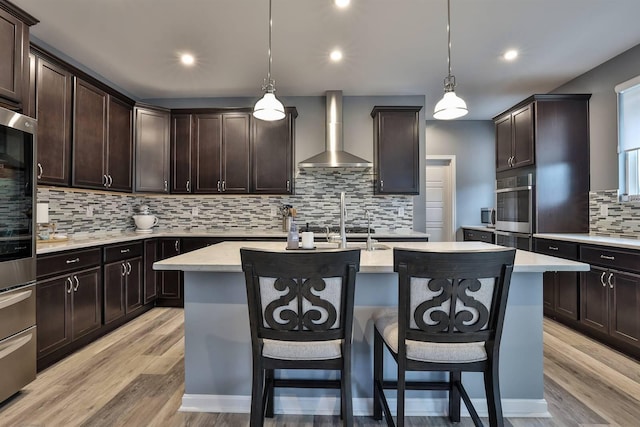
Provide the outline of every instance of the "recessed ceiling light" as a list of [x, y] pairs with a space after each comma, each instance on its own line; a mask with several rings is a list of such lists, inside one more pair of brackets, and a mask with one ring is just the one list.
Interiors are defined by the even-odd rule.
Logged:
[[335, 5], [338, 7], [343, 8], [347, 7], [350, 3], [350, 0], [334, 0]]
[[193, 55], [191, 54], [185, 53], [180, 56], [180, 60], [183, 65], [187, 66], [191, 66], [195, 63], [195, 59]]
[[518, 56], [518, 51], [513, 49], [506, 51], [503, 56], [505, 60], [511, 61], [517, 58]]
[[338, 49], [334, 49], [330, 54], [330, 59], [335, 62], [339, 62], [342, 58], [343, 56], [342, 52]]

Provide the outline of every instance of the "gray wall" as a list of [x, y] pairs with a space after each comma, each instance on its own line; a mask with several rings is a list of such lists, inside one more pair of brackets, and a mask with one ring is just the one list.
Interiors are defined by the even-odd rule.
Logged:
[[[456, 155], [456, 230], [463, 225], [480, 225], [480, 207], [494, 207], [495, 157], [495, 149], [494, 126], [492, 120], [482, 121], [463, 120], [459, 121], [426, 121], [426, 155]], [[414, 201], [414, 211], [418, 207]]]
[[589, 71], [552, 91], [552, 93], [591, 93], [590, 106], [590, 161], [591, 191], [618, 189], [617, 127], [617, 98], [614, 89], [616, 85], [640, 74], [640, 44]]

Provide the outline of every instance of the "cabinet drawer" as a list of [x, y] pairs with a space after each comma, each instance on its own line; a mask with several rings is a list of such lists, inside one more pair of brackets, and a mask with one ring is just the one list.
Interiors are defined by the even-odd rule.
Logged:
[[640, 271], [640, 252], [636, 251], [627, 251], [616, 249], [610, 249], [601, 247], [589, 246], [581, 246], [580, 251], [580, 261], [605, 267], [629, 271]]
[[494, 236], [492, 232], [464, 229], [464, 241], [480, 241], [488, 243], [493, 243], [493, 236]]
[[535, 244], [535, 252], [567, 259], [574, 260], [578, 259], [578, 245], [577, 243], [543, 239], [536, 239]]
[[100, 265], [101, 261], [101, 248], [94, 248], [92, 249], [66, 252], [58, 254], [45, 256], [39, 256], [37, 259], [37, 277], [39, 278], [56, 274], [63, 274], [71, 271], [78, 270], [94, 266]]
[[0, 372], [2, 372], [2, 387], [0, 387], [0, 401], [4, 400], [21, 389], [36, 378], [36, 327], [34, 326], [21, 333], [0, 341]]
[[28, 328], [36, 324], [36, 288], [34, 284], [29, 286], [22, 287], [6, 292], [0, 293], [0, 339], [10, 336], [18, 332]]
[[143, 246], [142, 242], [134, 242], [136, 243], [131, 243], [115, 245], [108, 246], [104, 248], [104, 262], [108, 263], [135, 257], [142, 256], [143, 250]]

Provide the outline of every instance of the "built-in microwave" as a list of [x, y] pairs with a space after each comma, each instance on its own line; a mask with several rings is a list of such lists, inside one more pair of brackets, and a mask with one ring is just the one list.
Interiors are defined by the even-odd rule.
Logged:
[[487, 225], [487, 227], [493, 228], [495, 225], [496, 218], [495, 217], [495, 209], [493, 208], [481, 208], [481, 223]]
[[534, 220], [533, 216], [534, 188], [532, 174], [527, 174], [498, 179], [496, 182], [496, 217], [495, 226], [496, 230], [501, 231], [528, 234], [532, 234]]

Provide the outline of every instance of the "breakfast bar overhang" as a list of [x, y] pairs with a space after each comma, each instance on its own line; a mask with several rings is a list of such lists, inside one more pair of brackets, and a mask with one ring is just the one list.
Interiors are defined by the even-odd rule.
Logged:
[[[154, 263], [155, 270], [179, 270], [184, 272], [185, 386], [181, 411], [249, 413], [250, 408], [251, 378], [251, 344], [244, 277], [241, 266], [239, 248], [246, 247], [275, 251], [285, 250], [285, 242], [225, 242]], [[525, 251], [517, 250], [508, 302], [500, 354], [500, 380], [504, 417], [548, 417], [547, 405], [543, 393], [543, 315], [542, 280], [544, 271], [589, 271], [589, 265]], [[373, 313], [380, 308], [398, 305], [397, 275], [393, 271], [393, 247], [438, 251], [481, 251], [498, 247], [480, 242], [393, 242], [384, 244], [390, 249], [362, 251], [360, 271], [357, 275], [355, 295], [352, 368], [354, 415], [370, 415], [372, 411], [373, 345]], [[275, 413], [329, 415], [339, 415], [339, 398], [337, 391], [319, 390], [284, 389], [276, 391]], [[446, 392], [407, 392], [406, 415], [444, 415], [448, 409]], [[480, 415], [487, 414], [482, 374], [466, 373], [462, 379]], [[292, 376], [328, 375], [322, 372], [291, 371], [284, 374]], [[391, 355], [385, 362], [385, 373], [394, 373]], [[418, 378], [438, 379], [437, 373], [419, 373]]]

